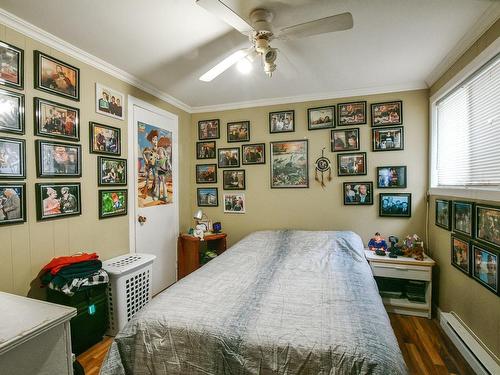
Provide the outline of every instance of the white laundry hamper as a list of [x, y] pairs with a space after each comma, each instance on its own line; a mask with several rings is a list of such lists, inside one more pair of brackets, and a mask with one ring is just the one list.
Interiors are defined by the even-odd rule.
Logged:
[[110, 278], [107, 291], [108, 297], [109, 325], [107, 333], [110, 335], [115, 336], [118, 332], [134, 315], [138, 311], [150, 301], [152, 297], [152, 265], [156, 256], [148, 254], [140, 254], [136, 253], [119, 256], [102, 262], [102, 267], [108, 274]]

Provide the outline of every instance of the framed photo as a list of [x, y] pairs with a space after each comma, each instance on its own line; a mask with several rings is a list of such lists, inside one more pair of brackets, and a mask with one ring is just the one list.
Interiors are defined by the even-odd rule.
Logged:
[[197, 202], [198, 206], [202, 207], [206, 206], [207, 207], [217, 207], [218, 205], [218, 188], [197, 188]]
[[228, 194], [224, 194], [223, 198], [224, 202], [224, 213], [231, 213], [244, 214], [246, 206], [245, 197], [245, 193], [230, 193]]
[[274, 133], [293, 132], [295, 131], [294, 114], [294, 110], [285, 110], [287, 111], [273, 112], [269, 112], [269, 125], [270, 133]]
[[25, 130], [25, 98], [23, 94], [0, 89], [0, 132], [19, 134], [24, 134]]
[[346, 153], [337, 155], [337, 159], [338, 171], [337, 169], [338, 176], [346, 176], [367, 175], [367, 167], [366, 152], [359, 152], [357, 153]]
[[240, 151], [239, 147], [234, 148], [218, 148], [218, 168], [223, 168], [240, 167]]
[[81, 215], [81, 192], [80, 183], [35, 183], [36, 196], [37, 220], [43, 220], [61, 218], [71, 216]]
[[245, 190], [246, 183], [245, 178], [245, 170], [239, 169], [241, 170], [223, 170], [223, 190]]
[[308, 130], [313, 130], [331, 128], [335, 128], [335, 106], [325, 106], [327, 107], [308, 108]]
[[343, 187], [344, 205], [373, 205], [373, 182], [344, 182]]
[[98, 181], [98, 186], [123, 186], [127, 185], [127, 160], [125, 159], [114, 158], [99, 156], [97, 159]]
[[197, 153], [197, 159], [211, 159], [216, 158], [216, 142], [214, 141], [208, 141], [206, 142], [198, 142], [196, 143]]
[[472, 202], [452, 201], [452, 221], [453, 229], [456, 233], [471, 237], [474, 235], [474, 203]]
[[250, 121], [242, 121], [238, 122], [231, 122], [227, 124], [227, 142], [246, 142], [250, 141]]
[[451, 201], [447, 200], [436, 199], [435, 204], [435, 225], [447, 230], [451, 230]]
[[476, 233], [475, 238], [487, 244], [496, 246], [500, 246], [500, 207], [484, 206], [486, 205], [476, 204], [475, 207], [475, 219]]
[[122, 120], [124, 119], [125, 107], [125, 95], [115, 90], [102, 85], [96, 82], [96, 112], [107, 116]]
[[17, 89], [23, 89], [24, 81], [24, 51], [10, 44], [0, 41], [0, 84]]
[[402, 101], [394, 101], [390, 102], [376, 103], [371, 104], [371, 118], [372, 126], [382, 126], [401, 125], [403, 122], [403, 118]]
[[57, 138], [73, 141], [80, 141], [80, 113], [79, 109], [40, 98], [34, 98], [35, 118], [35, 135], [44, 137]]
[[56, 95], [68, 98], [76, 101], [80, 101], [80, 70], [77, 68], [57, 59], [36, 50], [34, 52], [34, 75], [35, 79], [34, 86], [37, 89]]
[[220, 119], [213, 119], [211, 120], [203, 120], [198, 122], [198, 136], [200, 140], [215, 139], [220, 139]]
[[90, 152], [100, 154], [107, 154], [119, 156], [121, 153], [121, 129], [114, 127], [93, 122], [90, 122]]
[[471, 271], [470, 262], [470, 244], [467, 239], [463, 239], [452, 234], [451, 237], [451, 264], [458, 269], [468, 275], [470, 275]]
[[359, 140], [359, 128], [353, 128], [353, 129], [331, 130], [331, 151], [334, 152], [352, 151], [356, 151], [360, 149]]
[[294, 140], [290, 141], [271, 142], [271, 188], [309, 188], [308, 162], [308, 140]]
[[341, 103], [337, 104], [338, 118], [337, 122], [338, 126], [342, 126], [361, 125], [367, 123], [367, 118], [366, 114], [367, 110], [367, 101], [360, 101], [358, 102]]
[[8, 225], [26, 222], [26, 183], [0, 183], [0, 225]]
[[382, 166], [377, 168], [377, 188], [407, 188], [407, 166]]
[[0, 137], [0, 179], [24, 179], [26, 176], [25, 163], [25, 140], [5, 137]]
[[242, 165], [264, 164], [266, 163], [265, 158], [265, 143], [259, 143], [257, 144], [252, 144], [242, 145]]
[[491, 291], [498, 294], [498, 285], [499, 281], [498, 272], [498, 260], [499, 254], [488, 247], [472, 243], [472, 250], [473, 268], [472, 277], [484, 286]]
[[37, 177], [41, 178], [54, 177], [81, 177], [81, 145], [77, 144], [68, 144], [64, 143], [40, 140], [35, 141], [37, 153]]
[[399, 127], [381, 128], [372, 129], [372, 151], [393, 151], [404, 150], [404, 131], [402, 126], [397, 126]]
[[217, 168], [216, 164], [198, 164], [200, 165], [196, 165], [196, 183], [200, 184], [207, 183], [216, 183], [217, 181]]
[[379, 193], [379, 216], [384, 217], [411, 217], [411, 193]]
[[111, 217], [122, 216], [127, 215], [128, 197], [127, 189], [119, 189], [115, 190], [98, 190], [99, 210], [99, 219], [103, 219]]

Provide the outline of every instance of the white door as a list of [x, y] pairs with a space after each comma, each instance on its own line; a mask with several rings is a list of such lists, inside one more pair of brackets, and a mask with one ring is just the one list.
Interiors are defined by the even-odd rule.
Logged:
[[133, 207], [130, 217], [130, 247], [132, 252], [153, 254], [157, 257], [153, 264], [153, 276], [152, 289], [153, 295], [158, 293], [176, 281], [177, 263], [177, 238], [179, 231], [179, 197], [178, 174], [178, 120], [177, 116], [132, 97], [129, 98], [129, 201]]

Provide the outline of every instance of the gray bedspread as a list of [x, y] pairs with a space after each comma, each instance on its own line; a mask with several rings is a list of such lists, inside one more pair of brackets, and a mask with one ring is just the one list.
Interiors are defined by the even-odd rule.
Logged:
[[368, 263], [364, 257], [362, 240], [354, 232], [310, 231], [285, 231], [258, 231], [246, 237], [220, 256], [160, 294], [131, 320], [116, 337], [101, 370], [101, 374], [312, 374], [406, 374], [407, 370]]

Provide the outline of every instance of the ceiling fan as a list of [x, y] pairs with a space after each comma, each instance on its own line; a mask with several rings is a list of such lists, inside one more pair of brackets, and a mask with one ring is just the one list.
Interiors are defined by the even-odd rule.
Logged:
[[252, 10], [249, 16], [250, 24], [231, 9], [222, 0], [196, 0], [197, 4], [221, 19], [249, 38], [252, 45], [248, 48], [238, 50], [217, 64], [199, 78], [201, 81], [210, 82], [236, 63], [245, 59], [251, 62], [259, 55], [262, 59], [264, 71], [270, 78], [276, 69], [276, 60], [279, 51], [275, 48], [271, 47], [270, 43], [273, 39], [288, 40], [298, 39], [320, 34], [351, 29], [353, 25], [352, 13], [347, 12], [299, 24], [282, 28], [276, 34], [272, 25], [274, 15], [272, 11], [260, 8]]

